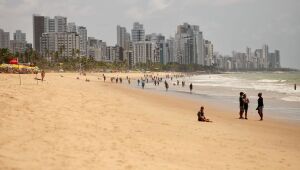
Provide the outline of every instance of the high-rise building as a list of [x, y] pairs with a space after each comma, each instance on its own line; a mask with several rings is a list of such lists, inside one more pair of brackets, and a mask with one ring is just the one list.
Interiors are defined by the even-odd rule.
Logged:
[[263, 61], [262, 65], [263, 63], [263, 68], [268, 68], [268, 62], [269, 50], [268, 45], [264, 44], [266, 45], [263, 45], [262, 50], [262, 63]]
[[130, 38], [130, 34], [127, 32], [125, 27], [122, 27], [118, 25], [117, 28], [117, 45], [121, 47], [125, 50], [129, 50]]
[[203, 65], [204, 63], [204, 49], [203, 36], [199, 29], [199, 26], [194, 25], [190, 25], [187, 23], [183, 23], [185, 24], [177, 26], [177, 31], [175, 36], [176, 52], [177, 62], [181, 64], [196, 64]]
[[132, 42], [137, 42], [146, 40], [145, 39], [145, 31], [142, 24], [141, 24], [137, 22], [136, 21], [133, 25], [133, 29], [131, 30]]
[[81, 26], [80, 25], [77, 29], [80, 39], [80, 52], [81, 56], [86, 56], [87, 54], [87, 31], [86, 27]]
[[22, 31], [20, 30], [16, 30], [16, 31], [13, 35], [13, 39], [16, 41], [20, 42], [24, 42], [26, 45], [26, 33], [22, 33]]
[[68, 22], [67, 31], [68, 32], [77, 32], [76, 24], [73, 22], [69, 23]]
[[10, 38], [9, 32], [4, 32], [4, 30], [2, 29], [0, 29], [0, 48], [9, 48]]
[[152, 62], [154, 61], [154, 44], [152, 42], [148, 41], [141, 41], [133, 43], [133, 52], [134, 58], [133, 65], [135, 65], [139, 63], [143, 63]]
[[268, 60], [268, 64], [269, 62], [268, 67], [269, 69], [273, 69], [280, 68], [280, 52], [279, 50], [275, 50], [273, 53], [269, 53]]
[[147, 40], [145, 41], [150, 41], [154, 44], [152, 44], [153, 55], [154, 55], [152, 60], [151, 61], [151, 62], [165, 64], [167, 63], [167, 45], [165, 39], [165, 37], [161, 34], [151, 33], [153, 34], [146, 35], [145, 39]]
[[101, 40], [96, 39], [93, 37], [88, 37], [88, 56], [93, 58], [97, 61], [106, 61], [107, 51], [107, 47], [106, 43]]
[[33, 16], [33, 49], [37, 51], [38, 52], [40, 52], [41, 48], [40, 47], [40, 39], [42, 36], [42, 35], [45, 31], [45, 18], [44, 16], [34, 15]]
[[54, 56], [49, 54], [53, 53], [52, 54], [56, 52], [59, 54], [59, 57], [69, 58], [71, 57], [75, 57], [78, 50], [79, 50], [80, 46], [80, 39], [78, 34], [76, 33], [62, 32], [56, 32], [52, 33], [43, 33], [41, 39], [41, 52], [45, 57]]
[[16, 31], [13, 35], [13, 40], [10, 40], [10, 48], [9, 48], [11, 52], [15, 54], [16, 53], [24, 53], [26, 49], [26, 43], [27, 45], [26, 39], [26, 35], [24, 32], [23, 34], [21, 30], [16, 30]]
[[48, 32], [55, 32], [55, 19], [53, 19], [49, 17], [44, 17], [44, 28], [46, 29], [43, 31], [47, 33]]
[[54, 17], [55, 23], [55, 32], [67, 32], [67, 18], [65, 17], [60, 16], [56, 16]]
[[176, 53], [175, 43], [175, 39], [172, 37], [170, 37], [170, 38], [166, 40], [167, 53], [166, 57], [167, 57], [165, 61], [167, 62], [165, 63], [175, 63], [176, 61], [175, 53]]
[[213, 47], [213, 43], [212, 45], [211, 41], [205, 40], [204, 45], [204, 65], [207, 66], [212, 66], [213, 64], [213, 52], [214, 54]]

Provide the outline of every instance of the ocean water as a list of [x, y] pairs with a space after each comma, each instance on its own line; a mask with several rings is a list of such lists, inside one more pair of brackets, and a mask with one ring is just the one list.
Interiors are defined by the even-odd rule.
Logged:
[[[262, 72], [252, 72], [248, 73], [230, 73], [222, 74], [200, 75], [175, 79], [166, 79], [170, 86], [168, 93], [182, 96], [183, 97], [189, 97], [201, 101], [208, 101], [232, 111], [233, 115], [238, 115], [239, 105], [239, 92], [245, 92], [250, 100], [248, 113], [249, 117], [258, 117], [256, 109], [257, 105], [257, 95], [260, 91], [263, 95], [264, 101], [264, 112], [265, 118], [270, 117], [277, 119], [282, 119], [295, 122], [300, 123], [300, 72], [270, 72], [266, 73]], [[165, 91], [163, 82], [160, 86], [154, 86], [152, 82], [146, 83], [146, 89], [160, 91]], [[187, 82], [185, 87], [177, 86], [176, 80]], [[193, 83], [193, 91], [191, 95], [189, 92], [189, 84]], [[294, 84], [297, 84], [297, 90], [294, 90]]]

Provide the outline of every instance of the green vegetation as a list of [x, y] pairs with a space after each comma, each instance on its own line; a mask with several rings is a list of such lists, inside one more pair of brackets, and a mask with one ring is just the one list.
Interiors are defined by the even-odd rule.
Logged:
[[49, 51], [45, 57], [40, 56], [36, 51], [32, 50], [28, 50], [23, 54], [18, 54], [20, 53], [13, 54], [7, 49], [0, 49], [0, 63], [7, 63], [13, 58], [18, 58], [20, 63], [32, 63], [42, 69], [49, 70], [58, 71], [62, 69], [65, 71], [78, 71], [81, 69], [87, 71], [125, 71], [129, 70], [150, 71], [170, 71], [191, 72], [200, 71], [213, 72], [217, 72], [217, 69], [214, 67], [201, 66], [196, 64], [192, 64], [186, 65], [175, 63], [169, 63], [165, 65], [158, 63], [153, 63], [149, 61], [145, 63], [139, 63], [132, 67], [129, 66], [127, 61], [115, 62], [111, 62], [95, 61], [95, 59], [91, 57], [75, 57], [79, 56], [79, 52], [74, 50], [73, 53], [73, 57], [69, 58], [62, 56], [62, 50], [53, 53], [49, 53]]

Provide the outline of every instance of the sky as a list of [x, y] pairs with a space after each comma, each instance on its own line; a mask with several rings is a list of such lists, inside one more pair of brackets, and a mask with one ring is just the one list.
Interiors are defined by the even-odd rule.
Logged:
[[20, 29], [26, 33], [27, 41], [32, 42], [33, 37], [32, 22], [32, 14], [38, 14], [52, 17], [58, 15], [67, 17], [69, 22], [74, 22], [79, 26], [86, 26], [88, 31], [88, 36], [106, 41], [110, 45], [116, 45], [116, 25], [126, 26], [128, 33], [132, 28], [132, 24], [137, 21], [144, 24], [146, 34], [155, 33], [162, 33], [167, 38], [175, 35], [177, 26], [186, 22], [193, 25], [199, 25], [205, 39], [212, 41], [214, 45], [214, 51], [224, 55], [231, 55], [233, 50], [237, 51], [244, 52], [247, 46], [252, 48], [252, 52], [256, 49], [261, 48], [263, 44], [268, 44], [271, 52], [276, 49], [280, 50], [281, 56], [281, 63], [283, 67], [300, 68], [300, 0], [0, 0], [0, 27], [6, 31], [10, 32], [11, 38], [16, 29]]

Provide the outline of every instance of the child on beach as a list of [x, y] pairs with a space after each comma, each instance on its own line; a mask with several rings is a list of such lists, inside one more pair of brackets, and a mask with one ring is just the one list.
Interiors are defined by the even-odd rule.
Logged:
[[256, 109], [257, 111], [258, 109], [258, 113], [261, 119], [260, 119], [262, 122], [263, 118], [263, 109], [264, 105], [262, 95], [262, 93], [258, 93], [258, 98], [259, 96], [258, 101], [258, 105]]
[[207, 122], [213, 122], [211, 120], [207, 119], [204, 115], [204, 108], [202, 105], [199, 112], [198, 110], [197, 117], [198, 115], [198, 121]]

